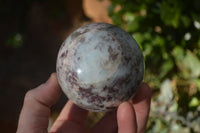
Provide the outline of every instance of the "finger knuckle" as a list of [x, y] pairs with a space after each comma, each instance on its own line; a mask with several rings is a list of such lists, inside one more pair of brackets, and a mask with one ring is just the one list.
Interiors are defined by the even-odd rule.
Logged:
[[26, 92], [24, 100], [24, 102], [29, 102], [32, 98], [33, 100], [34, 94], [34, 90], [28, 90], [30, 91]]

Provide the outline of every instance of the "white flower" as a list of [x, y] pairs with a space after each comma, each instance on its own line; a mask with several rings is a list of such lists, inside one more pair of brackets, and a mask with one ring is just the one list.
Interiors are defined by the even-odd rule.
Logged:
[[187, 32], [184, 37], [185, 40], [187, 41], [191, 39], [191, 33]]
[[199, 22], [195, 20], [194, 23], [195, 28], [200, 29], [200, 22]]

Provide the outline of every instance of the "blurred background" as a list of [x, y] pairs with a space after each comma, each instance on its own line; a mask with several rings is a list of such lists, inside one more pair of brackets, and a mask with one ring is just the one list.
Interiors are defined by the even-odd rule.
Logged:
[[[147, 133], [200, 133], [200, 0], [194, 0], [191, 1], [185, 0], [97, 0], [39, 0], [0, 0], [0, 132], [5, 133], [9, 133], [16, 132], [17, 122], [22, 105], [24, 96], [27, 91], [46, 81], [52, 72], [55, 72], [56, 60], [58, 51], [61, 44], [68, 35], [77, 28], [83, 25], [93, 22], [103, 22], [115, 24], [130, 33], [136, 40], [142, 49], [145, 60], [146, 68], [144, 79], [153, 89], [153, 93], [150, 116], [147, 127]], [[54, 119], [59, 111], [68, 99], [62, 94], [60, 100], [52, 109], [52, 119]], [[102, 114], [94, 114], [90, 113], [90, 118], [88, 121], [90, 125], [102, 117]]]

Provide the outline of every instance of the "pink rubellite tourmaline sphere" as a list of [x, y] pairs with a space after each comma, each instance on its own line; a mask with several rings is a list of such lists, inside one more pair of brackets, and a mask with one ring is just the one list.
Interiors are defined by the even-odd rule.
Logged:
[[69, 35], [62, 45], [59, 51], [57, 59], [57, 74], [60, 86], [69, 99], [73, 101], [78, 106], [87, 110], [97, 112], [101, 112], [110, 111], [117, 108], [119, 104], [130, 99], [133, 95], [134, 96], [140, 85], [142, 81], [143, 77], [144, 69], [143, 56], [140, 48], [134, 39], [126, 32], [120, 28], [116, 26], [110, 24], [102, 23], [93, 23], [81, 27]]

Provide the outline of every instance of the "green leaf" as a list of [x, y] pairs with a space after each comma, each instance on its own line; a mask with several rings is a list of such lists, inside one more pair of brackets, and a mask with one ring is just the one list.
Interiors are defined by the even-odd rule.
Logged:
[[179, 22], [181, 15], [181, 9], [180, 5], [182, 5], [176, 1], [172, 0], [164, 0], [166, 1], [162, 1], [161, 6], [161, 18], [165, 24], [169, 26], [173, 26], [174, 28], [178, 28], [179, 24]]
[[162, 133], [168, 133], [168, 130], [166, 126], [163, 122], [163, 121], [160, 120], [160, 119], [156, 119], [158, 120], [155, 120], [155, 125], [153, 129], [152, 128], [153, 132], [152, 130], [153, 133], [159, 133], [157, 132]]
[[200, 79], [194, 79], [194, 81], [193, 81], [196, 85], [199, 91], [200, 91]]
[[126, 12], [124, 15], [126, 21], [130, 22], [134, 20], [135, 18], [134, 14], [131, 12]]
[[198, 98], [197, 97], [193, 97], [189, 103], [189, 107], [196, 107], [200, 105], [200, 102]]
[[170, 59], [169, 59], [165, 61], [164, 61], [160, 69], [160, 76], [159, 74], [160, 78], [162, 78], [167, 74], [169, 73], [167, 72], [170, 72], [174, 66], [174, 62]]
[[191, 19], [187, 16], [183, 16], [185, 15], [181, 16], [181, 18], [180, 18], [185, 28], [186, 26], [186, 28], [189, 27], [191, 24]]
[[176, 60], [176, 61], [180, 61], [183, 60], [184, 56], [184, 52], [183, 48], [182, 48], [178, 46], [176, 46], [173, 50], [173, 52], [172, 52]]
[[141, 47], [143, 45], [141, 45], [144, 39], [142, 34], [140, 33], [134, 33], [133, 36], [134, 38]]
[[196, 55], [189, 50], [186, 51], [186, 52], [180, 47], [175, 47], [173, 51], [173, 54], [176, 60], [176, 63], [178, 67], [181, 71], [182, 75], [186, 78], [196, 78], [200, 76], [200, 61]]
[[173, 102], [173, 103], [169, 108], [169, 112], [177, 112], [178, 108], [178, 103], [177, 102]]
[[189, 69], [191, 73], [191, 77], [194, 78], [196, 78], [200, 76], [200, 61], [198, 57], [190, 51], [188, 49], [186, 56], [184, 60], [184, 63], [188, 69]]

